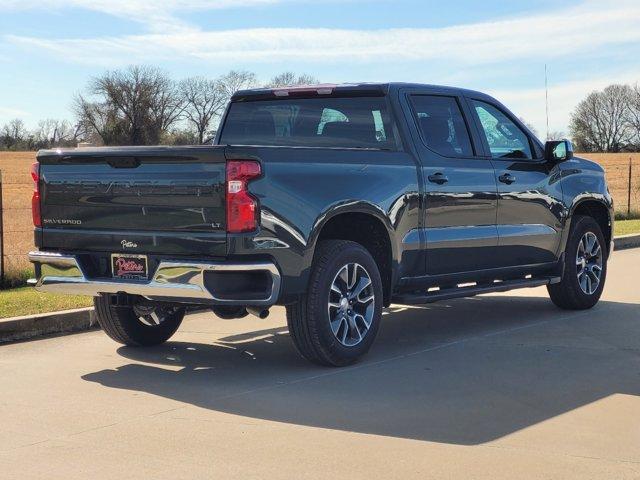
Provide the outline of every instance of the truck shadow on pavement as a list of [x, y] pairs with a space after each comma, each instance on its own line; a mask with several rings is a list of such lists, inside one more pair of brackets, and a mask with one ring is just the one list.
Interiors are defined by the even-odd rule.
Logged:
[[113, 388], [145, 392], [207, 409], [280, 422], [372, 434], [465, 445], [488, 442], [616, 393], [640, 395], [640, 305], [603, 301], [591, 311], [567, 312], [556, 309], [545, 297], [491, 296], [457, 300], [425, 307], [393, 306], [385, 312], [378, 340], [369, 355], [358, 365], [341, 369], [318, 368], [299, 358], [284, 327], [244, 333], [201, 343], [175, 341], [149, 349], [119, 348], [118, 353], [130, 362], [114, 370], [105, 370], [85, 375], [83, 379]]

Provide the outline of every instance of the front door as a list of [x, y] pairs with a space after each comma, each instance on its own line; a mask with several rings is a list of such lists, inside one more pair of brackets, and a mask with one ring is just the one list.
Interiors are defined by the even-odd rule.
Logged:
[[545, 161], [543, 151], [533, 138], [513, 119], [503, 107], [478, 99], [469, 99], [470, 107], [484, 135], [485, 145], [492, 157], [498, 190], [497, 228], [501, 255], [496, 266], [501, 267], [521, 266], [556, 262], [562, 229], [561, 219], [563, 210], [559, 168], [552, 163]]
[[462, 99], [454, 95], [438, 94], [411, 94], [408, 98], [413, 117], [419, 156], [421, 161], [425, 187], [424, 200], [424, 228], [426, 243], [426, 271], [429, 276], [473, 271], [491, 268], [494, 264], [498, 241], [496, 222], [497, 197], [494, 170], [489, 158], [484, 158], [476, 147], [477, 139], [470, 129], [464, 114]]

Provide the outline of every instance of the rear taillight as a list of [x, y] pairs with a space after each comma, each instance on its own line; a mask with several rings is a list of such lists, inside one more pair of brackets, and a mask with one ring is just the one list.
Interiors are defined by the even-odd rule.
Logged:
[[35, 227], [41, 227], [42, 225], [40, 206], [40, 185], [39, 166], [39, 162], [33, 162], [31, 169], [31, 176], [34, 183], [34, 189], [32, 197], [32, 213], [33, 223]]
[[230, 233], [238, 233], [252, 231], [256, 229], [258, 225], [258, 205], [257, 200], [248, 192], [247, 183], [261, 175], [261, 168], [259, 163], [255, 161], [230, 161], [227, 163], [226, 178], [226, 196], [227, 230]]

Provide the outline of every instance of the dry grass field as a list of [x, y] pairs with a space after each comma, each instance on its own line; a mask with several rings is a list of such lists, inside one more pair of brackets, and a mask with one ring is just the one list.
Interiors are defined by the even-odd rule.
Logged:
[[628, 205], [629, 165], [630, 159], [632, 164], [631, 199], [631, 212], [640, 213], [640, 153], [600, 154], [589, 154], [579, 154], [579, 156], [592, 160], [602, 165], [605, 169], [609, 188], [614, 198], [615, 205], [617, 214], [626, 214]]
[[31, 199], [33, 188], [30, 173], [30, 167], [35, 158], [35, 152], [0, 152], [0, 170], [2, 177], [2, 216], [4, 237], [3, 250], [5, 270], [9, 278], [23, 277], [26, 270], [30, 269], [31, 265], [25, 254], [34, 248], [33, 241], [33, 230], [31, 214]]
[[[2, 175], [3, 189], [3, 230], [5, 234], [4, 244], [5, 266], [8, 275], [21, 276], [21, 272], [29, 269], [30, 265], [25, 255], [33, 246], [32, 222], [30, 205], [32, 192], [32, 185], [30, 175], [30, 167], [35, 158], [35, 152], [0, 152], [0, 171]], [[631, 207], [633, 211], [640, 212], [640, 153], [623, 154], [582, 154], [582, 156], [602, 164], [606, 171], [610, 189], [614, 197], [618, 213], [626, 213], [627, 209], [628, 169], [630, 158], [633, 166]]]

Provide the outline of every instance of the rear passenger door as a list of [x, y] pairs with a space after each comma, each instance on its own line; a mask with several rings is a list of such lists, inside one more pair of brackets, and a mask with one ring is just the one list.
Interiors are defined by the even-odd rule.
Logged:
[[434, 91], [411, 92], [406, 96], [415, 130], [415, 143], [420, 160], [425, 187], [423, 198], [423, 221], [426, 244], [426, 271], [429, 276], [474, 271], [493, 267], [498, 240], [496, 224], [496, 187], [494, 170], [490, 160], [482, 156], [483, 150], [478, 148], [478, 133], [467, 120], [466, 107], [462, 98], [450, 91]]
[[506, 108], [488, 98], [469, 98], [468, 103], [481, 134], [486, 151], [490, 153], [495, 168], [498, 193], [497, 223], [500, 251], [495, 267], [516, 267], [556, 262], [562, 229], [562, 194], [559, 169], [554, 163], [546, 161], [541, 147]]

